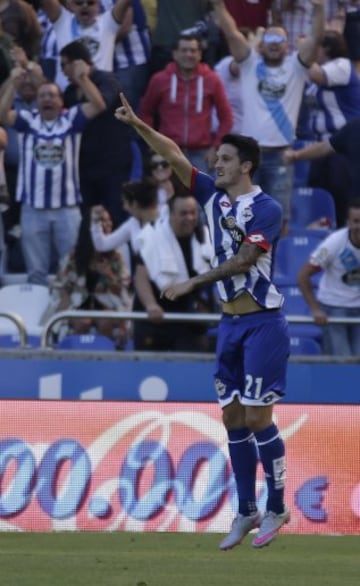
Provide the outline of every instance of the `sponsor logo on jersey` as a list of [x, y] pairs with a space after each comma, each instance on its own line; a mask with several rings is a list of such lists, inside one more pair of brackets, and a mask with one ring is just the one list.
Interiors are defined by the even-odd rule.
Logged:
[[234, 216], [229, 215], [229, 216], [221, 218], [221, 227], [229, 232], [232, 238], [236, 243], [241, 244], [243, 241], [245, 236], [243, 232], [240, 227], [236, 224], [236, 220]]

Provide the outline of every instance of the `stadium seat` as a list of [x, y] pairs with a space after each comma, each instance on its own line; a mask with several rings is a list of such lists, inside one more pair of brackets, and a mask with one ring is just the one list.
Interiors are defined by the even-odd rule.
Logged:
[[[310, 161], [306, 160], [300, 161], [294, 161], [294, 179], [293, 181], [294, 187], [303, 187], [307, 186], [308, 182], [309, 173], [310, 165]], [[298, 150], [313, 143], [313, 141], [300, 140], [296, 140], [294, 143], [292, 148]]]
[[116, 351], [115, 343], [108, 337], [96, 334], [83, 334], [81, 335], [69, 335], [64, 337], [56, 346], [57, 350], [58, 349], [80, 350], [84, 351], [88, 350], [101, 351]]
[[[49, 289], [45, 286], [26, 283], [6, 285], [0, 289], [0, 308], [2, 312], [10, 312], [18, 314], [23, 320], [25, 325], [26, 331], [29, 336], [32, 335], [39, 336], [42, 330], [41, 321], [49, 305], [50, 299]], [[0, 318], [0, 335], [18, 334], [17, 326], [6, 318]]]
[[296, 355], [320, 355], [322, 352], [321, 346], [315, 339], [304, 337], [296, 337], [292, 336], [290, 339], [290, 348], [291, 354]]
[[[0, 348], [16, 348], [20, 347], [20, 337], [18, 333], [16, 334], [3, 334], [5, 335], [0, 334]], [[34, 348], [40, 347], [41, 340], [40, 336], [31, 335], [27, 337], [27, 347]]]
[[[306, 234], [292, 235], [280, 238], [275, 251], [275, 255], [274, 272], [273, 276], [275, 284], [279, 286], [297, 285], [297, 276], [300, 269], [304, 263], [308, 260], [310, 255], [315, 249], [324, 237], [321, 231], [314, 231], [309, 230]], [[318, 281], [320, 274], [314, 277], [314, 282]]]
[[[310, 310], [299, 288], [294, 285], [286, 286], [279, 287], [280, 292], [284, 295], [284, 311], [287, 316], [294, 315], [298, 316], [311, 317], [312, 315]], [[322, 331], [320, 327], [312, 323], [290, 323], [289, 328], [290, 336], [296, 338], [306, 338], [315, 340], [320, 344], [322, 337]]]
[[300, 230], [307, 229], [318, 226], [318, 228], [326, 230], [332, 230], [336, 228], [336, 215], [334, 199], [329, 192], [321, 188], [305, 187], [298, 187], [293, 190], [291, 204], [291, 213], [289, 225], [289, 234], [295, 234]]

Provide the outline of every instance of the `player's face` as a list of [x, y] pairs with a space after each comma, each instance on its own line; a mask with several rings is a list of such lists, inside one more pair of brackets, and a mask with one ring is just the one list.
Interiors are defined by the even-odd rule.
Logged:
[[233, 145], [227, 144], [222, 144], [217, 151], [217, 156], [215, 164], [215, 170], [216, 174], [215, 181], [215, 185], [219, 188], [226, 190], [238, 184], [243, 176], [244, 172], [243, 165], [240, 161], [237, 150]]
[[348, 215], [348, 225], [350, 232], [350, 238], [352, 242], [355, 246], [360, 247], [360, 209], [356, 208], [350, 208]]
[[191, 196], [177, 199], [174, 202], [170, 215], [170, 222], [174, 232], [177, 237], [187, 237], [193, 234], [199, 220], [197, 201]]

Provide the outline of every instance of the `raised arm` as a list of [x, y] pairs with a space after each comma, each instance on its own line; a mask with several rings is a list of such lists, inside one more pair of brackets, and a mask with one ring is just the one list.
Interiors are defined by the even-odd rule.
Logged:
[[[125, 13], [132, 2], [132, 0], [118, 0], [115, 4], [112, 9], [112, 14], [117, 23], [122, 23]], [[132, 17], [132, 13], [129, 13], [131, 16]]]
[[315, 60], [318, 48], [319, 47], [323, 37], [325, 25], [324, 6], [324, 0], [311, 0], [313, 7], [313, 11], [312, 26], [310, 35], [300, 42], [299, 49], [299, 58], [303, 64], [310, 67]]
[[115, 117], [119, 120], [133, 127], [136, 131], [145, 141], [150, 147], [154, 151], [160, 154], [170, 165], [175, 173], [186, 187], [191, 187], [192, 165], [184, 155], [179, 147], [174, 141], [158, 132], [141, 120], [134, 112], [123, 94], [119, 94], [123, 105], [115, 110]]
[[251, 48], [246, 38], [238, 29], [235, 21], [226, 8], [223, 0], [210, 0], [214, 10], [215, 19], [218, 25], [221, 29], [225, 37], [231, 53], [237, 61], [243, 61], [248, 55]]
[[11, 127], [15, 122], [17, 113], [13, 108], [14, 99], [18, 85], [20, 84], [25, 75], [25, 71], [22, 67], [16, 66], [12, 70], [6, 81], [2, 84], [0, 92], [0, 123]]
[[59, 17], [61, 12], [61, 3], [57, 0], [41, 0], [41, 6], [51, 22], [55, 22]]
[[89, 77], [91, 69], [89, 65], [82, 60], [75, 60], [73, 63], [73, 73], [75, 82], [81, 89], [87, 100], [88, 101], [80, 105], [86, 117], [91, 118], [95, 117], [106, 109], [106, 104], [104, 99], [99, 90]]

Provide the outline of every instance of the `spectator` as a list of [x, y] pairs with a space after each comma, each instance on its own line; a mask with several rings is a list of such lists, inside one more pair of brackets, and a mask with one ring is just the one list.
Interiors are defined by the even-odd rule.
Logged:
[[360, 144], [360, 117], [350, 121], [332, 135], [326, 141], [317, 142], [298, 150], [288, 149], [284, 152], [284, 157], [287, 163], [303, 160], [313, 160], [328, 156], [337, 153], [343, 154], [348, 159], [351, 178], [351, 184], [349, 192], [344, 191], [344, 198], [360, 198], [360, 166], [359, 162]]
[[135, 286], [134, 311], [147, 311], [149, 321], [136, 321], [134, 325], [134, 348], [138, 350], [207, 351], [209, 347], [209, 341], [206, 334], [206, 326], [184, 322], [163, 322], [164, 312], [194, 313], [211, 310], [211, 295], [205, 289], [202, 294], [186, 295], [174, 303], [161, 297], [161, 291], [167, 286], [181, 281], [189, 276], [204, 272], [209, 269], [210, 255], [209, 238], [207, 230], [204, 226], [199, 226], [199, 216], [197, 203], [194, 197], [190, 195], [175, 194], [169, 201], [170, 211], [169, 216], [153, 225], [147, 224], [139, 236], [139, 255], [134, 278]]
[[61, 66], [70, 83], [64, 93], [64, 103], [67, 108], [71, 107], [86, 100], [86, 96], [75, 75], [77, 60], [81, 60], [87, 64], [89, 78], [100, 93], [106, 105], [106, 109], [98, 116], [89, 123], [83, 133], [80, 149], [79, 169], [80, 175], [80, 186], [84, 208], [89, 208], [95, 205], [102, 205], [106, 207], [116, 227], [129, 217], [121, 205], [120, 193], [122, 183], [128, 180], [131, 167], [131, 134], [128, 127], [122, 123], [114, 124], [114, 109], [119, 103], [120, 84], [113, 73], [100, 70], [93, 66], [88, 49], [79, 41], [74, 41], [60, 51]]
[[0, 0], [0, 29], [9, 35], [14, 43], [22, 48], [25, 52], [29, 60], [36, 60], [39, 56], [40, 50], [41, 28], [35, 11], [31, 4], [22, 0]]
[[312, 0], [314, 7], [314, 16], [312, 26], [312, 34], [302, 42], [298, 52], [287, 55], [287, 37], [284, 28], [271, 26], [266, 29], [257, 51], [251, 47], [250, 43], [238, 29], [233, 19], [226, 9], [223, 0], [211, 0], [215, 10], [215, 14], [228, 42], [231, 53], [241, 65], [242, 87], [242, 95], [244, 114], [242, 131], [244, 135], [253, 136], [258, 142], [261, 149], [261, 164], [254, 178], [254, 182], [260, 184], [264, 192], [272, 194], [282, 206], [284, 218], [284, 233], [286, 233], [290, 212], [290, 205], [293, 182], [293, 169], [283, 161], [284, 150], [293, 142], [304, 87], [307, 77], [307, 69], [315, 60], [317, 48], [321, 42], [324, 25], [323, 0]]
[[[309, 260], [302, 268], [299, 273], [298, 280], [299, 286], [312, 312], [315, 323], [324, 327], [323, 341], [325, 354], [344, 356], [360, 356], [360, 324], [329, 324], [328, 319], [333, 317], [342, 318], [360, 318], [360, 199], [349, 201], [347, 226], [336, 230], [321, 242], [311, 256]], [[318, 289], [316, 294], [310, 277], [322, 270]]]
[[[58, 0], [42, 0], [42, 8], [52, 23], [56, 37], [58, 51], [68, 44], [75, 40], [82, 40], [89, 50], [91, 58], [95, 66], [102, 70], [113, 71], [115, 46], [116, 38], [121, 26], [122, 19], [129, 5], [132, 0], [118, 0], [112, 8], [100, 14], [100, 0], [69, 0], [69, 9], [65, 8]], [[58, 84], [63, 88], [66, 81], [60, 75], [57, 79]]]
[[209, 0], [183, 0], [176, 2], [172, 0], [157, 0], [156, 24], [152, 39], [152, 46], [151, 69], [152, 73], [162, 70], [173, 58], [173, 54], [174, 40], [178, 38], [182, 30], [192, 27], [196, 21], [202, 21], [209, 15], [211, 8]]
[[[21, 239], [29, 282], [41, 284], [46, 284], [50, 265], [52, 244], [55, 248], [59, 260], [75, 245], [80, 219], [80, 192], [78, 180], [78, 162], [77, 157], [81, 134], [88, 121], [105, 109], [105, 104], [99, 92], [89, 78], [89, 68], [83, 61], [77, 61], [74, 76], [84, 92], [88, 101], [80, 106], [76, 106], [64, 113], [63, 102], [59, 88], [54, 83], [44, 82], [39, 85], [37, 92], [37, 110], [30, 112], [26, 110], [17, 111], [12, 107], [17, 87], [24, 80], [25, 70], [19, 66], [14, 68], [9, 79], [4, 84], [0, 108], [0, 121], [15, 128], [19, 132], [20, 156], [17, 186], [17, 201], [21, 202]], [[41, 76], [42, 72], [40, 67], [30, 62], [32, 75]]]
[[137, 239], [142, 228], [145, 224], [154, 222], [157, 220], [159, 213], [157, 202], [157, 192], [155, 184], [149, 178], [144, 180], [125, 183], [122, 187], [123, 208], [130, 214], [130, 218], [124, 222], [117, 229], [110, 233], [104, 231], [101, 221], [101, 215], [103, 210], [102, 206], [97, 206], [92, 209], [91, 233], [94, 246], [96, 250], [102, 252], [116, 249], [124, 245], [128, 245], [130, 258], [129, 263], [129, 268], [132, 275], [134, 271], [134, 257], [139, 252]]
[[[173, 62], [168, 64], [164, 70], [153, 75], [140, 106], [141, 118], [153, 127], [158, 126], [160, 132], [174, 140], [180, 147], [192, 163], [200, 169], [206, 171], [213, 166], [216, 148], [222, 136], [230, 130], [232, 125], [232, 112], [221, 79], [209, 66], [201, 62], [201, 49], [199, 39], [195, 36], [180, 35], [173, 53]], [[211, 120], [214, 107], [219, 121], [219, 126], [215, 134], [211, 134]]]
[[[22, 48], [16, 46], [11, 49], [11, 58], [14, 65], [23, 68], [24, 72], [24, 76], [20, 78], [12, 107], [16, 111], [23, 109], [30, 112], [36, 108], [36, 97], [38, 86], [45, 79], [38, 68], [39, 76], [33, 75], [32, 64]], [[5, 153], [5, 169], [11, 204], [10, 208], [6, 215], [6, 226], [8, 230], [14, 225], [18, 224], [19, 218], [19, 204], [15, 204], [15, 197], [19, 158], [18, 132], [13, 128], [7, 126], [8, 142]], [[0, 95], [2, 95], [2, 90], [0, 90]]]
[[165, 159], [155, 152], [150, 152], [145, 160], [144, 169], [145, 175], [151, 179], [155, 184], [157, 192], [157, 201], [159, 213], [160, 216], [168, 214], [168, 203], [172, 196], [179, 191], [184, 191], [184, 187], [180, 182]]
[[123, 24], [117, 36], [115, 50], [115, 54], [114, 71], [120, 82], [122, 87], [122, 91], [127, 95], [133, 108], [137, 111], [141, 99], [146, 89], [150, 73], [150, 57], [151, 45], [150, 36], [145, 13], [140, 0], [132, 0], [131, 6], [127, 9], [131, 14], [126, 31]]
[[[312, 113], [312, 128], [315, 138], [320, 141], [325, 140], [350, 120], [360, 116], [360, 80], [354, 66], [349, 59], [346, 45], [343, 35], [335, 31], [328, 31], [324, 32], [324, 37], [318, 52], [317, 62], [312, 65], [309, 71], [309, 75], [314, 85], [307, 91], [317, 100]], [[345, 225], [347, 213], [346, 193], [349, 191], [351, 182], [349, 164], [346, 158], [341, 154], [334, 153], [324, 159], [312, 162], [309, 173], [308, 185], [325, 189], [332, 194], [335, 202], [337, 214], [337, 222], [339, 226]]]
[[345, 3], [345, 13], [344, 34], [349, 50], [349, 55], [359, 75], [360, 75], [360, 4], [359, 0], [350, 0]]
[[[107, 252], [97, 252], [93, 245], [90, 232], [90, 217], [91, 211], [87, 210], [82, 219], [75, 248], [63, 259], [59, 272], [52, 286], [53, 296], [59, 300], [55, 310], [56, 312], [67, 309], [129, 311], [131, 306], [131, 299], [129, 293], [130, 276], [121, 253], [114, 249]], [[113, 340], [118, 348], [123, 348], [126, 342], [128, 329], [126, 320], [117, 320], [101, 319], [89, 317], [70, 320], [69, 325], [72, 333], [79, 334], [91, 333], [94, 328], [96, 333], [106, 336]], [[100, 215], [100, 222], [105, 234], [112, 233], [112, 223], [109, 213], [103, 208]]]
[[[215, 66], [214, 69], [221, 79], [233, 113], [233, 125], [231, 131], [240, 134], [242, 133], [242, 122], [244, 114], [241, 93], [241, 69], [239, 63], [234, 59], [232, 55], [227, 55], [220, 60]], [[217, 128], [218, 122], [215, 114], [215, 129]]]

